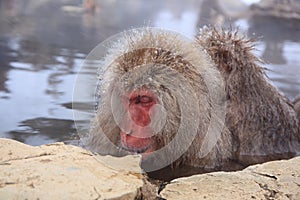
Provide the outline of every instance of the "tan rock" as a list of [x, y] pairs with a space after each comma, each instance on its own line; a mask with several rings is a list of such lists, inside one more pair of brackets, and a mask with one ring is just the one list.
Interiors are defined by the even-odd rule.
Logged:
[[[109, 156], [96, 156], [85, 150], [79, 147], [58, 143], [34, 147], [11, 140], [7, 139], [0, 139], [0, 199], [8, 199], [12, 200], [17, 199], [37, 199], [41, 200], [54, 199], [82, 199], [86, 200], [91, 199], [136, 199], [137, 197], [148, 200], [157, 198], [158, 187], [154, 184], [147, 182], [140, 172], [139, 162], [140, 158], [136, 156], [129, 156], [120, 158], [116, 158]], [[217, 172], [177, 179], [168, 184], [159, 194], [160, 198], [169, 199], [264, 199], [289, 199], [296, 200], [300, 199], [300, 157], [289, 160], [276, 161], [248, 167], [244, 170], [237, 172]]]
[[86, 200], [91, 199], [134, 199], [140, 192], [143, 185], [142, 176], [137, 171], [139, 168], [139, 157], [133, 157], [121, 158], [96, 157], [89, 152], [81, 148], [61, 143], [58, 143], [36, 147], [29, 146], [12, 140], [4, 139], [0, 139], [0, 199], [38, 199], [42, 200], [47, 199], [82, 199]]
[[242, 171], [236, 172], [217, 172], [206, 174], [193, 176], [186, 178], [182, 178], [174, 180], [169, 184], [166, 187], [160, 194], [161, 197], [167, 199], [207, 199], [205, 200], [214, 199], [283, 199], [291, 199], [296, 200], [300, 199], [300, 157], [298, 157], [293, 159], [284, 161], [275, 161], [249, 167]]

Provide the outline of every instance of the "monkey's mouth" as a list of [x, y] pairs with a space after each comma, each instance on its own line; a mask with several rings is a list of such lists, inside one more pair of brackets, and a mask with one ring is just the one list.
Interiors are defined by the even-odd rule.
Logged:
[[137, 154], [150, 153], [152, 149], [152, 145], [151, 138], [142, 138], [135, 136], [124, 133], [126, 132], [121, 131], [120, 133], [121, 139], [121, 147], [125, 150], [134, 154]]

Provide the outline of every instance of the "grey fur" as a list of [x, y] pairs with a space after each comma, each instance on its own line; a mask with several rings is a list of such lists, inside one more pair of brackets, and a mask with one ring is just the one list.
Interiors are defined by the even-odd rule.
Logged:
[[[103, 154], [109, 154], [120, 156], [127, 154], [121, 147], [120, 142], [119, 129], [112, 112], [112, 104], [117, 107], [118, 101], [111, 100], [116, 87], [126, 92], [139, 87], [146, 82], [146, 87], [158, 95], [161, 103], [167, 111], [167, 117], [164, 129], [155, 136], [157, 148], [161, 148], [169, 143], [174, 138], [180, 123], [180, 110], [175, 91], [180, 89], [180, 85], [165, 87], [163, 83], [167, 79], [171, 79], [178, 73], [184, 76], [182, 80], [190, 85], [195, 93], [197, 101], [190, 110], [190, 114], [185, 130], [187, 134], [197, 115], [197, 133], [192, 143], [188, 149], [180, 158], [173, 162], [173, 168], [179, 167], [184, 164], [205, 169], [235, 169], [229, 165], [234, 162], [246, 165], [295, 156], [300, 151], [299, 120], [290, 101], [281, 94], [269, 83], [264, 74], [264, 70], [258, 65], [259, 59], [251, 53], [253, 42], [238, 36], [237, 32], [207, 28], [202, 31], [193, 43], [184, 41], [180, 38], [163, 31], [153, 31], [149, 29], [138, 31], [134, 34], [127, 35], [112, 47], [109, 55], [105, 59], [106, 66], [100, 93], [99, 106], [89, 136], [84, 142], [90, 150]], [[208, 154], [202, 155], [200, 151], [206, 133], [213, 116], [217, 119], [214, 123], [212, 134], [218, 135], [218, 141], [210, 150]], [[180, 151], [181, 144], [189, 140], [188, 134], [172, 147], [154, 159], [169, 159], [172, 154]], [[219, 116], [215, 116], [215, 110], [225, 105], [226, 117], [225, 121]], [[206, 80], [216, 87], [212, 91], [207, 88]], [[141, 66], [147, 64], [154, 67], [136, 70]], [[225, 96], [222, 96], [222, 84], [225, 80]], [[145, 80], [151, 76], [151, 82]], [[122, 113], [122, 108], [120, 107], [118, 112]], [[197, 109], [197, 113], [192, 112]]]
[[244, 164], [251, 164], [263, 162], [270, 160], [286, 158], [294, 156], [300, 152], [300, 143], [299, 120], [291, 102], [278, 91], [267, 79], [264, 73], [264, 69], [257, 64], [262, 62], [251, 52], [253, 49], [253, 40], [247, 40], [246, 38], [239, 36], [238, 31], [227, 31], [210, 28], [202, 31], [197, 39], [200, 45], [205, 48], [218, 67], [225, 79], [227, 98], [227, 109], [226, 124], [234, 138], [235, 159]]

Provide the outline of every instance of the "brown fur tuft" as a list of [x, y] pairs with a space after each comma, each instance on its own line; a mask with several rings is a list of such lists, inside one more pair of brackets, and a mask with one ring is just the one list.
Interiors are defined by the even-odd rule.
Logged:
[[264, 73], [264, 69], [257, 64], [262, 63], [252, 52], [254, 48], [254, 41], [238, 35], [238, 31], [227, 31], [223, 30], [219, 31], [215, 28], [207, 28], [200, 32], [197, 40], [205, 49], [219, 68], [225, 79], [226, 84], [227, 102], [227, 113], [226, 122], [227, 126], [236, 139], [234, 142], [239, 162], [250, 164], [278, 158], [290, 157], [300, 151], [300, 139], [298, 121], [294, 110], [291, 103], [288, 99], [278, 92], [276, 88], [270, 84]]

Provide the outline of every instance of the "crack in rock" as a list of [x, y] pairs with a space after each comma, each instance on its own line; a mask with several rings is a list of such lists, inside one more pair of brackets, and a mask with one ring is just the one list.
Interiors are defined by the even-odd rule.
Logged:
[[254, 171], [253, 173], [266, 177], [276, 180], [278, 179], [276, 176], [267, 174], [265, 173], [256, 172]]
[[258, 183], [258, 184], [260, 187], [261, 188], [267, 192], [268, 192], [268, 194], [264, 194], [265, 198], [268, 200], [274, 200], [276, 195], [278, 192], [278, 191], [273, 190], [269, 188], [267, 184]]
[[97, 190], [95, 186], [94, 188], [93, 188], [96, 194], [99, 195], [94, 199], [96, 200], [101, 199], [101, 195]]
[[35, 158], [46, 156], [54, 155], [56, 154], [48, 153], [42, 153], [42, 154], [31, 156], [24, 157], [20, 158], [15, 158], [7, 160], [5, 160], [1, 162], [0, 161], [0, 165], [10, 165], [10, 163], [8, 162], [14, 161], [23, 160]]

